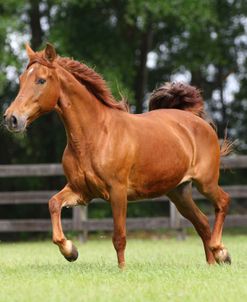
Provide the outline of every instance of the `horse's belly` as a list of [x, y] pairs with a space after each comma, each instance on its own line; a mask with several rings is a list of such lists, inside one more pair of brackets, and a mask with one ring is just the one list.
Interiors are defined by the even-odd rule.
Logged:
[[174, 188], [180, 183], [187, 177], [188, 166], [185, 162], [181, 162], [178, 164], [174, 163], [174, 167], [170, 166], [163, 167], [163, 164], [161, 167], [157, 167], [157, 169], [143, 171], [142, 173], [136, 173], [133, 177], [129, 179], [128, 188], [128, 199], [131, 200], [142, 198], [155, 197], [166, 194], [167, 193]]

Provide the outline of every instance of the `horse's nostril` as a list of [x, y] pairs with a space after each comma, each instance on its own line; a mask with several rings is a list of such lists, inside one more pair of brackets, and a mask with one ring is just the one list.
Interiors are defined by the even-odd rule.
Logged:
[[18, 124], [17, 118], [13, 115], [11, 117], [11, 123], [13, 128], [16, 128]]

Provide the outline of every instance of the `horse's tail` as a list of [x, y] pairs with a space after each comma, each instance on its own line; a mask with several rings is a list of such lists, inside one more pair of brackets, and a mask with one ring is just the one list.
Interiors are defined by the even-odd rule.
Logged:
[[159, 109], [178, 109], [192, 112], [192, 113], [201, 117], [205, 119], [204, 104], [200, 90], [190, 85], [182, 83], [170, 83], [168, 82], [153, 91], [150, 98], [149, 105], [149, 111]]
[[235, 142], [225, 138], [222, 143], [220, 147], [220, 156], [223, 157], [224, 157], [230, 154], [234, 151], [234, 146]]
[[220, 146], [220, 156], [222, 157], [226, 156], [230, 154], [234, 151], [234, 145], [235, 145], [237, 141], [236, 140], [232, 140], [228, 138], [227, 137], [227, 129], [225, 129], [225, 133], [224, 138], [222, 141], [221, 145]]

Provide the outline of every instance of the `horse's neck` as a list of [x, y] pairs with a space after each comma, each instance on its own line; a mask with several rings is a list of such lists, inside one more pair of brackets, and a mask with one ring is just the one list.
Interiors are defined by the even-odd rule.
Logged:
[[95, 96], [91, 94], [88, 90], [70, 75], [66, 71], [61, 78], [60, 76], [61, 90], [61, 96], [56, 108], [56, 110], [59, 114], [64, 124], [66, 130], [68, 142], [69, 145], [78, 144], [86, 144], [87, 142], [92, 143], [93, 138], [97, 137], [102, 130], [102, 125], [105, 121], [109, 115], [110, 111], [107, 107], [97, 100]]

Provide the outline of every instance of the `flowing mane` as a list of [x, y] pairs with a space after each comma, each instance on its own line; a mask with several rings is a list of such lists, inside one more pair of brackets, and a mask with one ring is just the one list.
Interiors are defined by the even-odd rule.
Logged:
[[125, 106], [124, 102], [117, 102], [114, 98], [112, 94], [106, 84], [105, 80], [97, 73], [95, 71], [84, 64], [69, 58], [59, 57], [55, 61], [62, 67], [72, 74], [78, 81], [86, 86], [90, 92], [96, 96], [96, 98], [109, 107], [120, 110], [127, 111], [127, 107]]
[[[73, 75], [81, 84], [85, 85], [90, 92], [100, 101], [107, 106], [111, 108], [124, 111], [128, 111], [128, 107], [124, 100], [117, 102], [110, 91], [104, 79], [97, 73], [95, 71], [84, 64], [72, 59], [58, 56], [55, 60], [56, 63], [63, 68]], [[37, 62], [50, 68], [54, 68], [53, 64], [47, 61], [44, 57], [42, 52], [36, 52], [32, 59], [29, 63], [27, 67], [28, 69], [33, 63]]]

